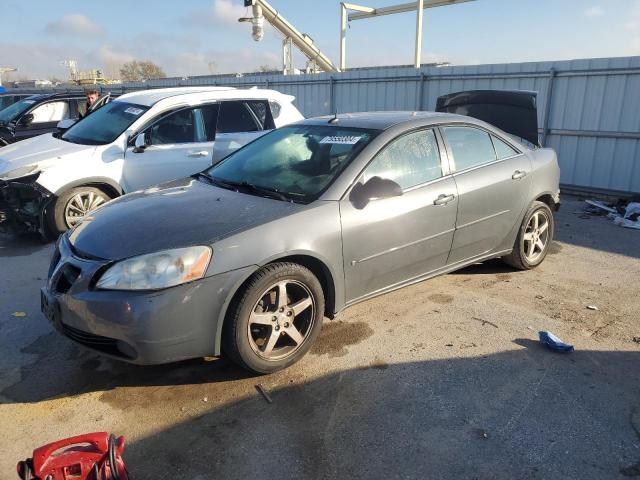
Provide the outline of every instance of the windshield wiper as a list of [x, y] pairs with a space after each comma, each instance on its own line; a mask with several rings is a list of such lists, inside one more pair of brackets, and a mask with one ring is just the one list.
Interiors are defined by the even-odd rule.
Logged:
[[242, 190], [247, 191], [251, 191], [255, 193], [261, 194], [264, 196], [290, 202], [295, 201], [287, 195], [274, 188], [259, 186], [245, 181], [239, 182], [224, 180], [201, 173], [200, 175], [207, 177], [213, 183], [223, 188], [239, 191]]

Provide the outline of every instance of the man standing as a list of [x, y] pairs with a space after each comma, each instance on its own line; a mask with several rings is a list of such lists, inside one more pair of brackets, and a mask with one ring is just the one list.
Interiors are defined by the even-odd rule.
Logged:
[[96, 89], [85, 90], [86, 102], [83, 110], [81, 107], [79, 114], [80, 118], [83, 118], [89, 114], [91, 108], [96, 101], [99, 97], [99, 93]]

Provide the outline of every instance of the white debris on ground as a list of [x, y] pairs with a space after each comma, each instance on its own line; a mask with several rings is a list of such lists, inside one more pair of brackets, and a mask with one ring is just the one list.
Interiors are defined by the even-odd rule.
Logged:
[[607, 212], [607, 217], [613, 220], [614, 224], [627, 228], [637, 229], [640, 230], [640, 202], [630, 202], [625, 206], [621, 206], [619, 203], [617, 209], [601, 201], [595, 200], [584, 200], [589, 205], [588, 210], [594, 211], [602, 211]]

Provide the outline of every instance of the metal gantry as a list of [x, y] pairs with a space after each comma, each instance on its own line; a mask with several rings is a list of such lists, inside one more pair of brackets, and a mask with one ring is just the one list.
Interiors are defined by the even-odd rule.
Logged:
[[394, 5], [386, 7], [376, 8], [341, 2], [340, 50], [340, 60], [339, 67], [341, 71], [346, 70], [346, 35], [348, 22], [352, 21], [408, 12], [416, 11], [416, 26], [415, 45], [414, 66], [419, 69], [421, 65], [422, 32], [423, 30], [423, 15], [424, 9], [451, 5], [469, 2], [474, 0], [417, 0], [412, 2]]

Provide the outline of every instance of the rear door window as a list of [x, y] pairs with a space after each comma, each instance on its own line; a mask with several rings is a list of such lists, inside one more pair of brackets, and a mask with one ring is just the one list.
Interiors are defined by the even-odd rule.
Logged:
[[511, 157], [520, 154], [515, 149], [503, 141], [496, 137], [492, 135], [491, 137], [494, 145], [496, 154], [498, 159], [499, 160]]
[[456, 172], [477, 166], [492, 162], [496, 160], [496, 154], [489, 134], [478, 128], [461, 126], [443, 128], [444, 134], [453, 154]]
[[221, 102], [220, 112], [217, 129], [218, 133], [253, 132], [263, 130], [263, 126], [259, 124], [259, 119], [246, 102], [240, 101]]
[[73, 118], [76, 119], [82, 117], [86, 111], [86, 100], [82, 99], [74, 99], [70, 101], [70, 114], [69, 118]]
[[214, 141], [215, 137], [218, 120], [219, 108], [219, 104], [215, 104], [203, 105], [197, 109], [202, 119], [202, 127], [204, 132], [205, 140], [203, 141]]
[[249, 107], [252, 111], [256, 117], [260, 125], [261, 129], [265, 130], [269, 130], [275, 128], [274, 119], [271, 104], [265, 100], [258, 100], [256, 101], [248, 101], [246, 102]]

